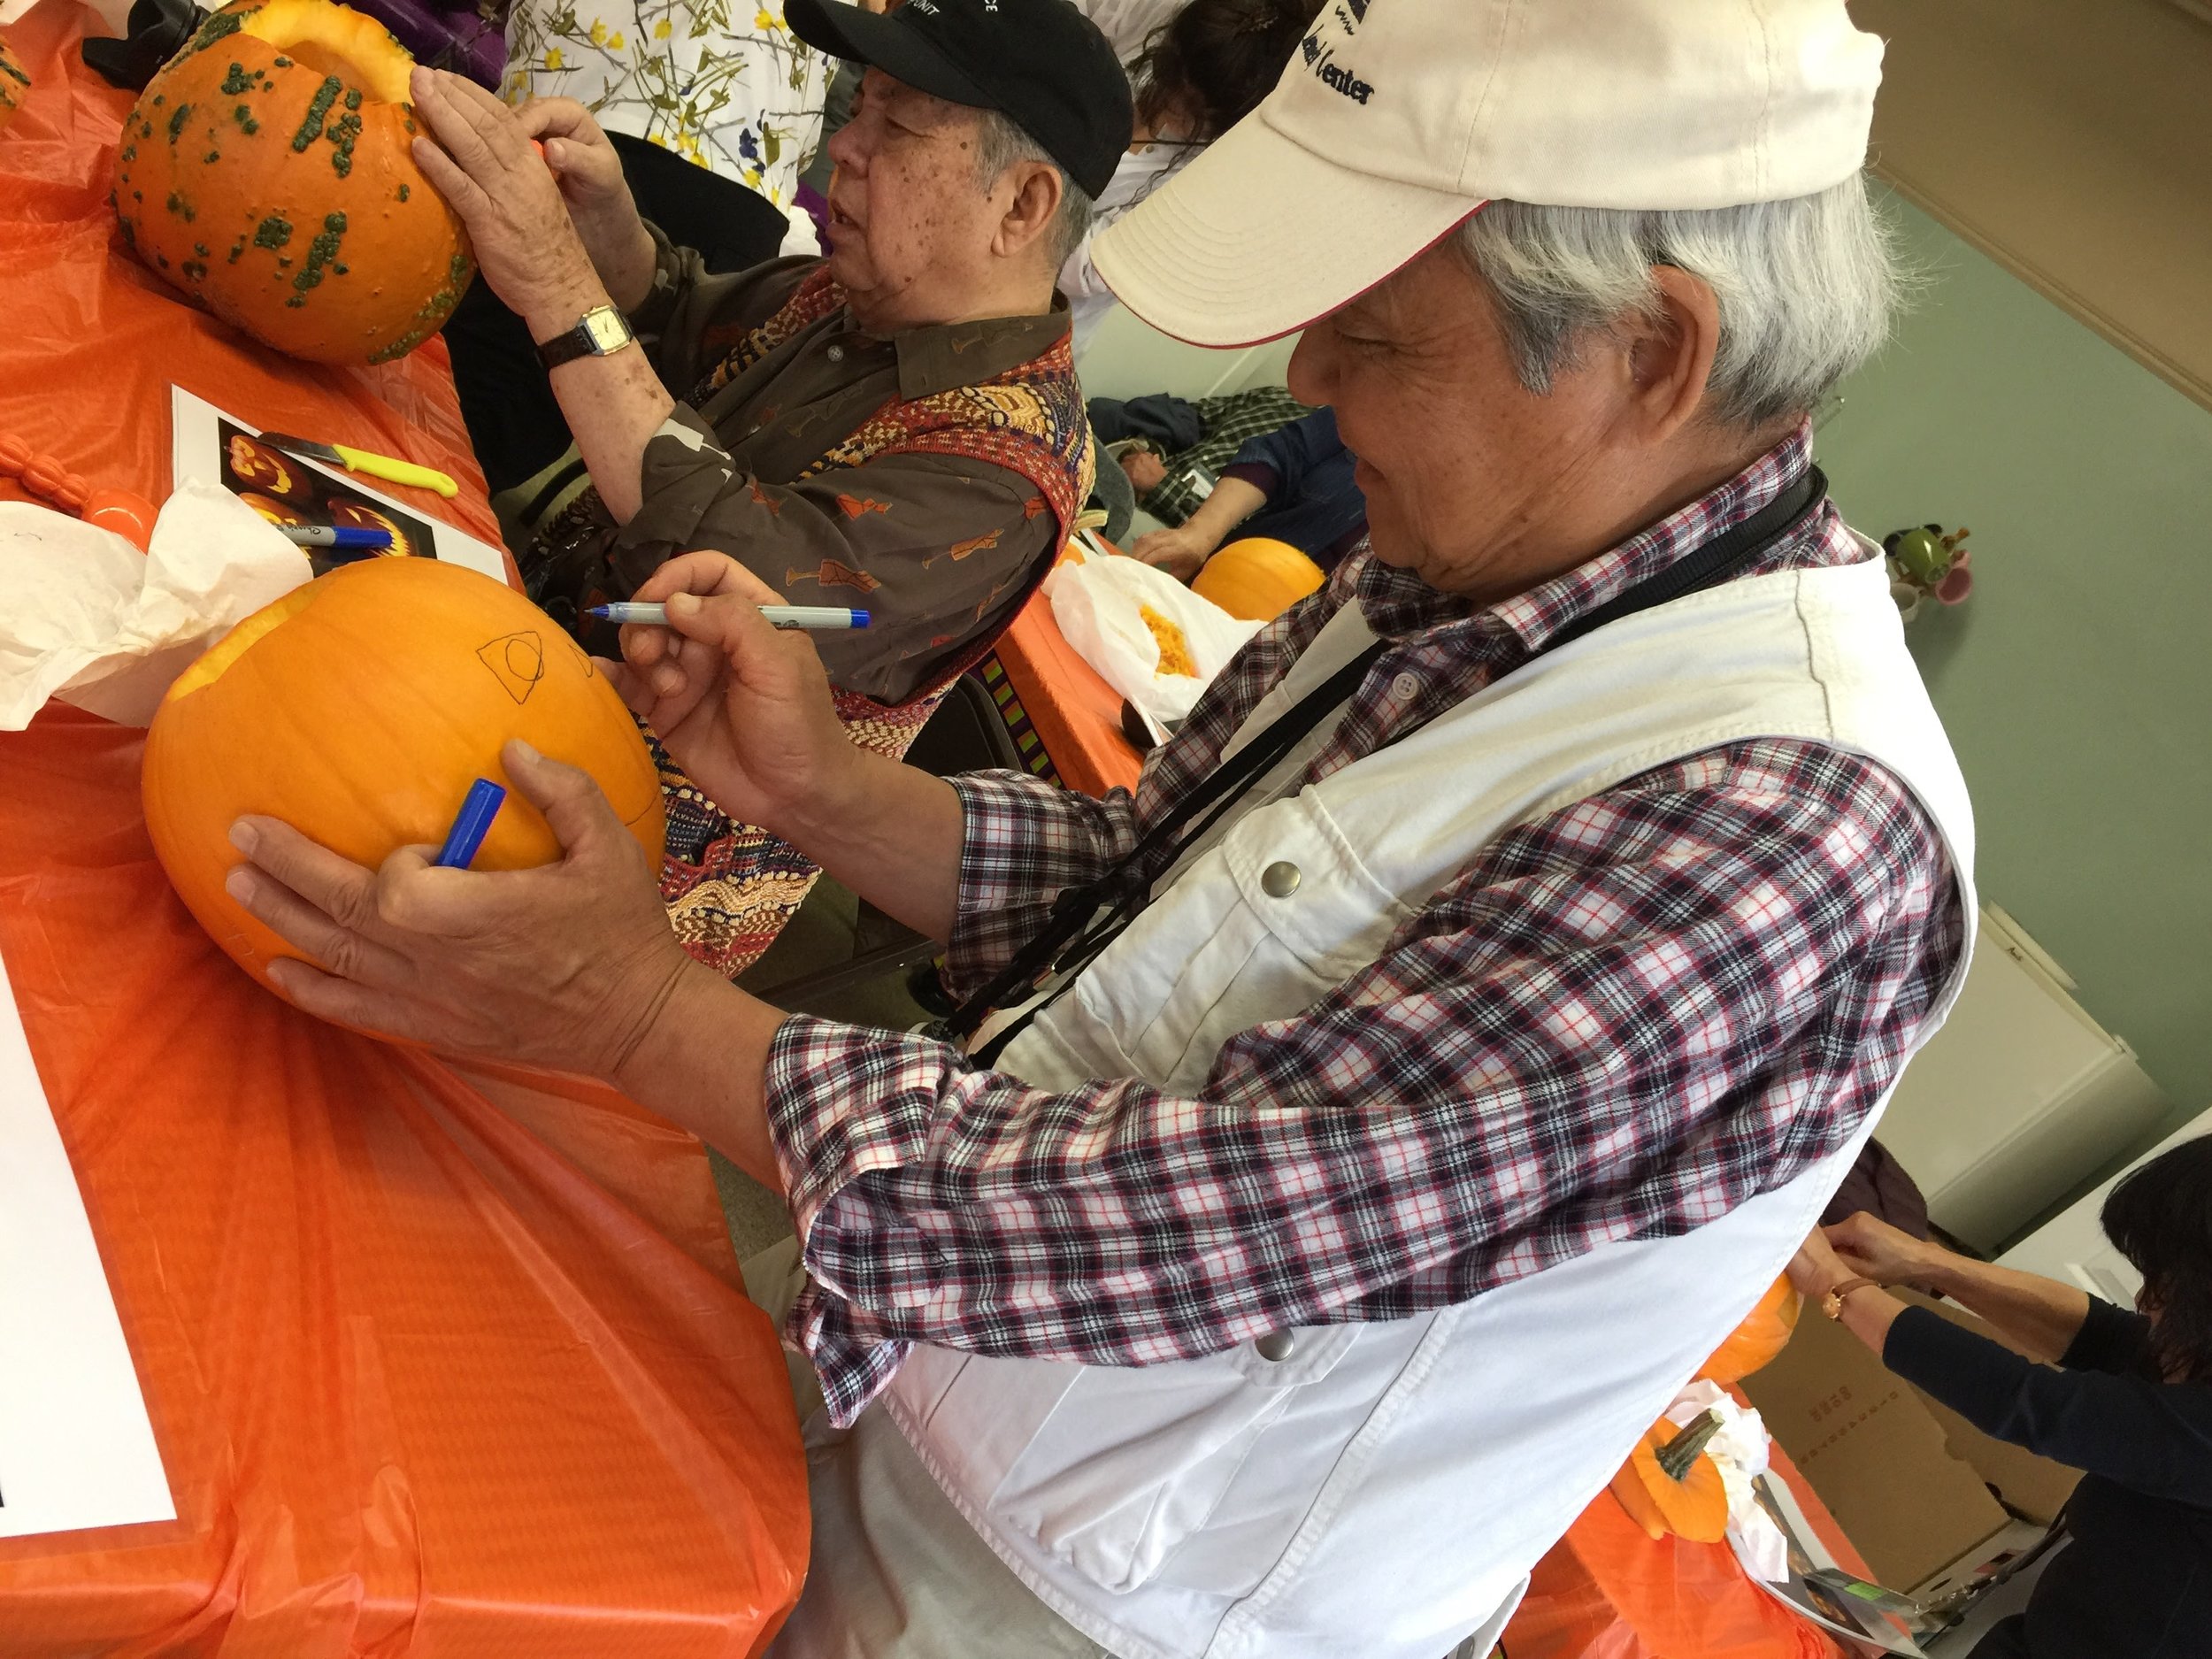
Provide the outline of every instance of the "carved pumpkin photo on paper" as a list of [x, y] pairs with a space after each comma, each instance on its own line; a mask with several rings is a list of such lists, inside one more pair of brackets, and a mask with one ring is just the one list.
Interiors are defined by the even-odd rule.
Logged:
[[[436, 530], [431, 524], [397, 507], [365, 499], [331, 473], [256, 439], [219, 415], [215, 421], [220, 484], [276, 526], [349, 526], [386, 530], [394, 537], [387, 556], [437, 558]], [[319, 574], [351, 557], [321, 549], [307, 549], [310, 562]], [[289, 480], [289, 495], [282, 500], [268, 492], [266, 473], [280, 468]]]
[[407, 529], [400, 521], [405, 515], [392, 513], [357, 499], [333, 494], [324, 503], [329, 522], [334, 526], [390, 531], [394, 540], [388, 557], [412, 557], [418, 551]]
[[242, 434], [232, 434], [226, 445], [228, 469], [241, 483], [262, 494], [295, 503], [312, 500], [301, 464]]
[[256, 491], [236, 491], [242, 500], [268, 522], [280, 527], [306, 526], [311, 522], [298, 508]]

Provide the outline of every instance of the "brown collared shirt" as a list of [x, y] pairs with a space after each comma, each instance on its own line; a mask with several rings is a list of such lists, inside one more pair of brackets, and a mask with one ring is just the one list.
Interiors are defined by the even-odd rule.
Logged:
[[891, 400], [921, 398], [1002, 374], [1039, 357], [1069, 331], [1064, 303], [1050, 313], [918, 327], [880, 339], [866, 334], [842, 307], [797, 332], [694, 406], [688, 403], [739, 341], [780, 310], [819, 260], [788, 257], [719, 277], [654, 231], [659, 257], [652, 292], [630, 319], [677, 408], [643, 452], [641, 508], [618, 533], [609, 556], [616, 572], [633, 588], [670, 557], [702, 549], [728, 553], [795, 604], [849, 605], [872, 613], [866, 632], [817, 634], [816, 642], [835, 684], [887, 703], [905, 702], [938, 676], [967, 646], [1008, 622], [1033, 571], [1056, 546], [1057, 522], [1030, 480], [1013, 470], [965, 456], [898, 452], [799, 476]]

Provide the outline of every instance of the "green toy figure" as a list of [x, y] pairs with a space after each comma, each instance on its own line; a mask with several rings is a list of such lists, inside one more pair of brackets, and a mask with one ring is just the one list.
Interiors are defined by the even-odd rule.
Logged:
[[1962, 603], [1971, 593], [1972, 582], [1969, 552], [1963, 545], [1970, 533], [1965, 526], [1947, 534], [1939, 524], [1930, 524], [1892, 533], [1882, 540], [1892, 584], [1892, 593], [1906, 622], [1913, 621], [1924, 600], [1930, 598], [1947, 606]]

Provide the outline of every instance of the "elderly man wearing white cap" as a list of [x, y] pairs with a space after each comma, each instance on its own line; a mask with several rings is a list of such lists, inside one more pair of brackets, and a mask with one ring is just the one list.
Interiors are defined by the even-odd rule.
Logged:
[[586, 781], [523, 752], [508, 764], [571, 844], [558, 872], [473, 876], [400, 859], [373, 876], [250, 819], [251, 903], [330, 969], [288, 969], [287, 990], [334, 1018], [599, 1072], [690, 1125], [787, 1194], [798, 1229], [787, 1285], [749, 1269], [826, 1403], [813, 1417], [814, 1575], [779, 1653], [1431, 1659], [1502, 1629], [1526, 1574], [1789, 1259], [1961, 985], [1975, 913], [1966, 793], [1902, 641], [1877, 550], [1842, 525], [1811, 462], [1809, 411], [1882, 340], [1893, 277], [1860, 173], [1881, 51], [1834, 0], [1331, 0], [1271, 98], [1101, 242], [1098, 265], [1138, 314], [1186, 339], [1225, 345], [1302, 327], [1292, 388], [1334, 409], [1369, 504], [1372, 547], [1246, 648], [1128, 795], [1093, 802], [1009, 773], [935, 780], [845, 743], [810, 648], [761, 624], [750, 580], [708, 555], [672, 564], [640, 596], [669, 599], [674, 634], [633, 630], [619, 681], [693, 777], [734, 814], [772, 827], [888, 911], [939, 933], [970, 1003], [947, 1033], [900, 1035], [784, 1016], [688, 965], [657, 927], [649, 872]]

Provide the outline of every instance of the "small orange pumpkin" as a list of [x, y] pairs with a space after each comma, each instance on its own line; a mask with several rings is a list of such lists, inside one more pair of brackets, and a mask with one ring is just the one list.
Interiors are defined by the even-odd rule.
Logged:
[[1732, 1383], [1766, 1365], [1778, 1356], [1790, 1339], [1801, 1309], [1801, 1298], [1786, 1275], [1776, 1279], [1748, 1315], [1699, 1371], [1696, 1377], [1724, 1385]]
[[[357, 863], [373, 867], [403, 844], [439, 844], [475, 777], [505, 782], [499, 750], [515, 737], [592, 775], [658, 872], [664, 827], [659, 779], [647, 748], [618, 694], [565, 633], [519, 594], [481, 574], [430, 559], [392, 557], [344, 565], [299, 588], [242, 621], [173, 683], [147, 733], [142, 798], [153, 848], [180, 898], [223, 949], [264, 984], [272, 958], [299, 954], [231, 900], [222, 882], [240, 856], [227, 840], [232, 823], [244, 813], [270, 814]], [[473, 864], [487, 871], [534, 867], [561, 856], [559, 842], [537, 809], [511, 790]]]
[[1655, 1541], [1672, 1533], [1697, 1542], [1715, 1542], [1725, 1536], [1728, 1519], [1727, 1496], [1717, 1464], [1703, 1448], [1722, 1425], [1717, 1415], [1710, 1413], [1682, 1430], [1664, 1418], [1655, 1424], [1610, 1482], [1610, 1490], [1626, 1510]]
[[408, 99], [412, 58], [377, 21], [328, 0], [240, 0], [207, 19], [192, 39], [150, 82], [120, 132], [113, 196], [123, 236], [144, 264], [234, 326], [292, 357], [331, 364], [373, 363], [404, 355], [441, 326], [470, 283], [474, 269], [461, 223], [414, 164], [410, 145], [418, 130]]
[[1193, 590], [1232, 615], [1246, 620], [1271, 621], [1323, 585], [1325, 573], [1305, 553], [1284, 541], [1255, 536], [1229, 543], [1210, 557], [1192, 583]]
[[4, 38], [0, 36], [0, 129], [4, 129], [18, 112], [32, 84], [30, 76], [10, 50]]

